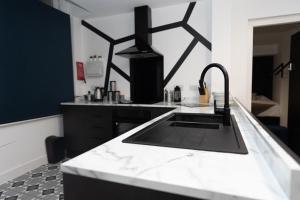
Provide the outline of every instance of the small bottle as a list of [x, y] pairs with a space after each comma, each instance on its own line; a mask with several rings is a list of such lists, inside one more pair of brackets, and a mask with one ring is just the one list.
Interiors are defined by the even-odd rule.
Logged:
[[181, 102], [181, 90], [179, 86], [176, 86], [174, 89], [174, 102]]
[[165, 89], [164, 92], [164, 102], [168, 102], [168, 90]]
[[92, 92], [88, 91], [87, 98], [88, 101], [91, 101], [91, 93]]
[[168, 98], [169, 102], [174, 102], [174, 91], [170, 90], [169, 93], [169, 100]]
[[110, 91], [117, 91], [116, 81], [110, 81]]
[[108, 96], [107, 94], [108, 102], [109, 103], [113, 103], [113, 91], [108, 91]]
[[93, 55], [92, 56], [92, 62], [96, 61], [95, 60], [95, 57], [97, 56]]
[[115, 91], [114, 94], [114, 100], [113, 98], [114, 102], [114, 103], [118, 104], [120, 101], [120, 91]]

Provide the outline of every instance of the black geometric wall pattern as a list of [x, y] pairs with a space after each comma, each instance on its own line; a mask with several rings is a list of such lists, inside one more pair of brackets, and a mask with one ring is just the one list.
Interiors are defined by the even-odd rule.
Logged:
[[[168, 85], [167, 84], [172, 78], [186, 59], [198, 42], [205, 46], [209, 50], [211, 51], [211, 42], [209, 41], [188, 24], [188, 21], [197, 2], [191, 2], [189, 5], [187, 10], [184, 16], [182, 21], [180, 21], [160, 26], [148, 28], [150, 33], [155, 33], [172, 29], [181, 27], [193, 36], [193, 39], [186, 49], [175, 64], [169, 73], [164, 80], [164, 86]], [[122, 70], [116, 65], [112, 62], [114, 46], [124, 42], [130, 41], [135, 39], [135, 35], [131, 35], [121, 38], [115, 40], [90, 24], [82, 19], [81, 24], [88, 29], [109, 42], [109, 51], [107, 65], [106, 69], [105, 84], [104, 83], [105, 92], [107, 92], [110, 74], [111, 69], [115, 70], [118, 73], [124, 78], [130, 82], [130, 77]]]

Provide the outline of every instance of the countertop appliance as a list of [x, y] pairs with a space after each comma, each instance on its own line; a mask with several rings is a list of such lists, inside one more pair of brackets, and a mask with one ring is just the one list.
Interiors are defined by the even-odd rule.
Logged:
[[101, 101], [102, 100], [102, 96], [100, 87], [96, 87], [94, 91], [94, 101]]

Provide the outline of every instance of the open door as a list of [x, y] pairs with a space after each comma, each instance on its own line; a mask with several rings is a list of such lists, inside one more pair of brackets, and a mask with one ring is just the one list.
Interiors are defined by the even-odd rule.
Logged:
[[294, 152], [300, 155], [300, 124], [299, 126], [300, 120], [300, 32], [299, 32], [295, 34], [294, 34], [291, 39], [291, 54], [292, 68], [290, 69], [289, 88], [289, 99], [288, 120], [289, 142], [290, 146]]

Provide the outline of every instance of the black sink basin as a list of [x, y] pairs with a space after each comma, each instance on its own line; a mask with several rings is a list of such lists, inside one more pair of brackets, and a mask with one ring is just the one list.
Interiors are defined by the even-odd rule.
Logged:
[[172, 115], [168, 116], [168, 121], [180, 121], [193, 122], [210, 123], [222, 123], [223, 117], [222, 115], [210, 114], [202, 114], [184, 113], [173, 113]]
[[231, 153], [246, 154], [248, 153], [235, 119], [233, 115], [231, 117], [231, 126], [223, 126], [223, 116], [214, 114], [200, 114], [178, 113], [174, 113], [147, 127], [133, 135], [123, 140], [124, 143], [129, 143], [149, 145], [169, 147], [189, 149], [210, 151]]
[[196, 114], [177, 113], [168, 119], [168, 121], [172, 121], [173, 123], [170, 124], [170, 126], [187, 127], [194, 128], [213, 129], [218, 129], [220, 128], [219, 124], [222, 123], [223, 117], [220, 115], [208, 115], [200, 114], [202, 115]]

